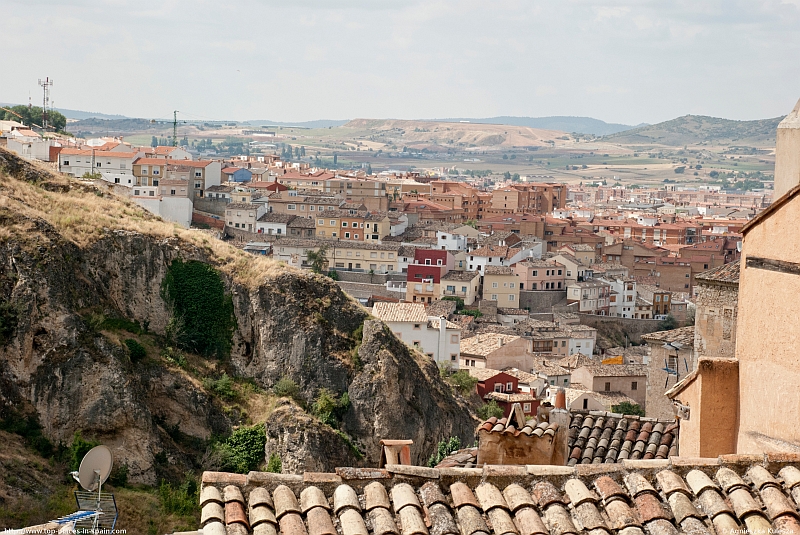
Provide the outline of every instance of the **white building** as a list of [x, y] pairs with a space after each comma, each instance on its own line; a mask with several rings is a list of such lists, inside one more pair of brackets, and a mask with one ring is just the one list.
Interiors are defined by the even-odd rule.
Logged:
[[109, 182], [129, 187], [135, 185], [135, 179], [133, 175], [133, 162], [143, 154], [140, 152], [105, 151], [90, 149], [63, 148], [58, 155], [58, 170], [75, 177], [80, 177], [87, 173], [91, 174], [99, 173], [103, 179]]
[[460, 351], [460, 340], [461, 330], [459, 326], [442, 318], [428, 315], [424, 305], [420, 303], [387, 303], [379, 302], [373, 307], [372, 312], [375, 317], [385, 322], [396, 336], [409, 346], [429, 356], [438, 364], [443, 364], [453, 369], [459, 369]]
[[486, 266], [511, 266], [521, 261], [531, 258], [540, 259], [543, 251], [543, 246], [542, 242], [536, 242], [518, 248], [505, 246], [493, 245], [484, 246], [467, 253], [467, 270], [472, 271], [477, 271], [484, 275]]
[[603, 280], [611, 285], [611, 289], [609, 299], [609, 316], [628, 318], [634, 318], [636, 311], [636, 300], [637, 296], [636, 283], [635, 279], [631, 278], [610, 278], [606, 279], [596, 279]]
[[437, 248], [439, 249], [451, 251], [466, 251], [467, 247], [467, 236], [443, 231], [437, 231], [436, 235], [437, 239]]
[[288, 214], [283, 214], [271, 212], [267, 212], [258, 218], [256, 225], [256, 232], [271, 235], [284, 236], [288, 236], [287, 224], [299, 216]]

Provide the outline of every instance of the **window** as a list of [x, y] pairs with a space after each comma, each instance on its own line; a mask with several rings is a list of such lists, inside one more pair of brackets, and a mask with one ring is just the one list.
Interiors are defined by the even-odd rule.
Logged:
[[421, 325], [417, 323], [418, 324], [414, 324], [413, 329], [418, 330], [421, 328]]
[[506, 391], [509, 392], [513, 391], [513, 383], [511, 382], [507, 382], [506, 385]]
[[354, 239], [358, 240], [359, 238], [359, 234], [354, 234]]
[[336, 226], [336, 221], [334, 220], [330, 220], [330, 226]]
[[344, 221], [342, 221], [342, 227], [348, 227], [348, 222]]
[[421, 345], [420, 341], [416, 340], [417, 341], [413, 341], [412, 344], [415, 348], [420, 348], [421, 346]]
[[609, 382], [605, 382], [604, 389], [606, 392], [611, 391], [611, 383]]
[[503, 384], [501, 383], [495, 383], [494, 386], [494, 391], [497, 392], [502, 393], [503, 391]]
[[492, 282], [492, 288], [498, 288], [498, 282]]
[[468, 288], [466, 287], [468, 286], [462, 286], [461, 288], [461, 292], [466, 293]]
[[288, 204], [287, 206], [287, 210], [296, 210], [296, 205], [294, 204]]
[[159, 175], [160, 173], [160, 169], [158, 167], [154, 167], [153, 170], [152, 174], [155, 175]]
[[172, 189], [170, 191], [170, 195], [176, 195], [176, 190]]
[[497, 294], [492, 294], [491, 299], [492, 300], [496, 301], [497, 299]]
[[202, 171], [198, 170], [196, 170], [195, 173], [195, 177], [202, 177]]
[[66, 166], [70, 165], [70, 164], [69, 160], [64, 160], [63, 163], [63, 165], [67, 165]]
[[529, 403], [524, 403], [523, 406], [523, 412], [528, 413], [532, 412], [531, 411], [531, 404]]
[[202, 184], [200, 181], [195, 181], [194, 186], [197, 189], [201, 188]]
[[558, 271], [558, 275], [562, 275], [562, 271], [560, 268]]
[[425, 265], [431, 265], [431, 260], [429, 259], [425, 259]]
[[349, 238], [348, 239], [350, 238], [350, 234], [349, 232], [345, 232], [345, 238]]
[[508, 296], [508, 300], [510, 301], [514, 301], [515, 299], [515, 295], [513, 294], [509, 294]]
[[140, 195], [140, 190], [134, 190], [134, 195], [136, 196]]
[[638, 389], [638, 382], [635, 381], [631, 383], [631, 390], [634, 391]]
[[583, 408], [584, 410], [588, 409], [588, 399], [584, 398], [583, 401]]
[[323, 226], [324, 224], [324, 220], [320, 219], [318, 221], [318, 226]]
[[451, 337], [451, 343], [459, 343], [459, 336], [456, 334], [452, 334]]
[[457, 355], [455, 354], [451, 354], [451, 361], [456, 361], [457, 359]]
[[315, 211], [315, 207], [316, 206], [312, 205], [309, 207], [309, 211]]

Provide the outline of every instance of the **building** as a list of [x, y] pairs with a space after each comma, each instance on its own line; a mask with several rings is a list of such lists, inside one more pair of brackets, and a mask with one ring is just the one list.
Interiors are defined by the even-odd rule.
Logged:
[[738, 313], [739, 275], [740, 263], [739, 260], [696, 275], [696, 283], [694, 346], [697, 358], [710, 357], [735, 358], [736, 337]]
[[667, 418], [674, 417], [674, 410], [671, 400], [665, 396], [666, 392], [682, 379], [695, 370], [697, 363], [697, 355], [694, 347], [695, 327], [690, 326], [676, 329], [645, 334], [641, 338], [649, 345], [649, 358], [646, 364], [648, 377], [647, 398], [647, 415], [656, 418]]
[[252, 172], [248, 169], [236, 167], [226, 167], [221, 170], [224, 181], [231, 183], [244, 183], [251, 182], [252, 178]]
[[228, 227], [241, 230], [245, 230], [249, 232], [258, 232], [258, 221], [266, 212], [266, 206], [262, 204], [233, 202], [227, 204], [225, 211], [225, 220]]
[[633, 399], [639, 406], [646, 410], [647, 392], [647, 370], [644, 365], [632, 364], [613, 365], [595, 364], [584, 366], [573, 371], [571, 375], [573, 389], [576, 383], [584, 386], [586, 390], [603, 393], [618, 392]]
[[111, 183], [126, 186], [138, 185], [133, 170], [135, 160], [143, 154], [135, 151], [121, 152], [65, 147], [58, 153], [58, 167], [59, 171], [75, 177], [80, 177], [86, 174], [100, 174], [101, 178]]
[[519, 308], [519, 294], [520, 290], [519, 277], [509, 266], [487, 266], [484, 271], [483, 284], [483, 290], [482, 299], [496, 302], [498, 306], [506, 308]]
[[597, 280], [603, 280], [610, 284], [609, 307], [609, 315], [616, 317], [629, 318], [633, 318], [636, 312], [637, 285], [635, 279], [631, 278], [611, 278], [607, 279], [594, 279]]
[[554, 260], [527, 259], [513, 265], [512, 268], [519, 277], [519, 289], [532, 291], [547, 290], [566, 290], [566, 270], [564, 265]]
[[[373, 244], [362, 242], [350, 242], [317, 238], [313, 239], [301, 239], [289, 237], [277, 239], [273, 245], [273, 259], [284, 262], [291, 266], [309, 268], [307, 257], [308, 251], [317, 251], [321, 248], [325, 248], [330, 267], [338, 269], [371, 272], [378, 274], [397, 272], [400, 265], [399, 253], [404, 249], [399, 244]], [[287, 225], [291, 235], [292, 224], [305, 218], [297, 218]]]
[[575, 312], [602, 315], [609, 315], [610, 295], [611, 285], [605, 281], [597, 280], [589, 280], [582, 282], [570, 282], [567, 287], [567, 301], [568, 305], [573, 305]]
[[533, 358], [529, 350], [529, 341], [519, 336], [494, 333], [483, 333], [461, 340], [461, 363], [462, 367], [500, 369], [512, 367], [525, 371], [530, 370]]
[[402, 340], [407, 345], [429, 356], [438, 364], [458, 370], [460, 362], [460, 327], [444, 318], [429, 316], [426, 311], [424, 305], [413, 303], [393, 303], [379, 302], [374, 305], [372, 313], [375, 317], [385, 322], [398, 339]]
[[441, 297], [457, 297], [463, 300], [465, 306], [469, 306], [473, 305], [480, 294], [480, 274], [476, 271], [463, 271], [451, 270], [441, 277], [440, 282]]
[[269, 235], [284, 236], [289, 236], [287, 225], [298, 216], [268, 212], [260, 216], [256, 223], [256, 232]]
[[[654, 316], [668, 316], [672, 311], [671, 307], [672, 303], [672, 292], [649, 284], [637, 284], [637, 296], [645, 301], [650, 307], [651, 318]], [[645, 305], [643, 311], [647, 310]]]
[[519, 403], [523, 413], [527, 419], [535, 416], [539, 403], [535, 393], [524, 392], [520, 389], [519, 378], [506, 372], [485, 368], [469, 368], [469, 374], [479, 380], [475, 387], [479, 397], [487, 402], [493, 400], [503, 409], [504, 417], [509, 417], [514, 403]]
[[521, 261], [532, 258], [535, 259], [541, 258], [542, 254], [542, 242], [534, 242], [532, 243], [521, 243], [514, 247], [494, 245], [489, 245], [483, 246], [468, 252], [467, 257], [468, 262], [467, 269], [471, 271], [479, 271], [482, 275], [487, 266], [511, 266]]

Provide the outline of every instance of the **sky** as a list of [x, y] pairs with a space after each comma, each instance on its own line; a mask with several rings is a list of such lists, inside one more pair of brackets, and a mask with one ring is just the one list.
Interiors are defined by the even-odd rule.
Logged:
[[52, 97], [56, 107], [146, 118], [168, 118], [174, 109], [191, 119], [300, 121], [320, 119], [489, 117], [503, 115], [539, 117], [555, 115], [588, 116], [624, 124], [654, 123], [691, 113], [742, 120], [775, 117], [790, 112], [800, 95], [800, 0], [260, 0], [170, 0], [129, 2], [125, 0], [0, 0], [2, 51], [0, 65], [0, 102], [41, 103], [40, 78], [53, 78]]

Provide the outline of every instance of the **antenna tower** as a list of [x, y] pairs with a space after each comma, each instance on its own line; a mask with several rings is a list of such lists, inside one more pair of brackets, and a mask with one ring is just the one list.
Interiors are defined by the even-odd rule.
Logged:
[[173, 136], [172, 143], [173, 147], [178, 145], [177, 136], [177, 115], [178, 111], [176, 110], [172, 113], [174, 113], [173, 124]]
[[39, 78], [38, 83], [43, 89], [43, 96], [42, 119], [42, 127], [45, 132], [48, 128], [48, 119], [50, 104], [50, 89], [53, 85], [53, 81], [47, 77], [43, 80]]

